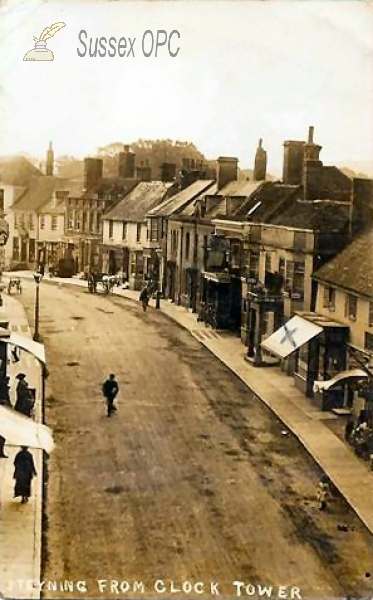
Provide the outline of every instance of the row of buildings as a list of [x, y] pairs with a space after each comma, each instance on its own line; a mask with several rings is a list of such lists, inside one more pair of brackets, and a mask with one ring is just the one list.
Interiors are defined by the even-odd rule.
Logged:
[[[268, 181], [266, 178], [266, 153], [260, 139], [251, 180], [239, 177], [238, 160], [233, 157], [219, 157], [215, 172], [194, 161], [185, 159], [179, 174], [174, 164], [163, 163], [161, 181], [153, 181], [147, 164], [135, 169], [135, 157], [128, 146], [118, 155], [118, 177], [105, 179], [102, 159], [88, 158], [84, 162], [84, 181], [65, 181], [53, 175], [53, 151], [51, 147], [47, 156], [47, 174], [24, 173], [25, 180], [15, 185], [0, 176], [0, 199], [4, 201], [1, 209], [9, 223], [9, 242], [5, 245], [4, 267], [18, 266], [34, 268], [41, 263], [55, 266], [62, 258], [73, 261], [75, 272], [121, 272], [133, 289], [140, 289], [146, 276], [156, 282], [164, 297], [198, 313], [199, 317], [219, 329], [235, 330], [247, 348], [247, 358], [262, 366], [274, 356], [283, 359], [283, 368], [294, 376], [296, 383], [307, 395], [326, 405], [333, 401], [333, 390], [321, 394], [315, 390], [315, 380], [329, 380], [351, 367], [359, 368], [368, 379], [373, 355], [373, 181], [350, 177], [335, 166], [325, 166], [319, 158], [322, 148], [315, 142], [313, 127], [310, 127], [307, 141], [285, 141], [282, 181]], [[284, 351], [286, 344], [271, 342], [272, 333], [281, 330], [282, 324], [292, 317], [297, 316], [297, 327], [288, 331], [293, 346], [288, 354]], [[305, 333], [293, 339], [290, 332], [298, 329]], [[30, 170], [25, 163], [19, 172]]]

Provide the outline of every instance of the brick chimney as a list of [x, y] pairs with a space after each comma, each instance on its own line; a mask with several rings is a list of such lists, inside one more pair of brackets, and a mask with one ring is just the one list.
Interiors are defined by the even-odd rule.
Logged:
[[136, 168], [137, 179], [141, 181], [151, 181], [151, 168], [149, 165], [147, 159], [145, 162], [145, 165], [143, 161], [142, 161], [140, 166]]
[[102, 178], [103, 172], [103, 160], [98, 158], [91, 158], [89, 157], [84, 159], [84, 189], [87, 190], [98, 184]]
[[164, 182], [171, 182], [175, 181], [176, 177], [176, 164], [174, 163], [166, 163], [166, 162], [161, 164], [161, 180]]
[[258, 147], [256, 151], [254, 169], [254, 181], [264, 181], [266, 177], [267, 155], [266, 151], [262, 147], [262, 139], [259, 139], [259, 143]]
[[354, 178], [352, 182], [352, 204], [351, 233], [354, 235], [372, 227], [373, 225], [373, 180], [369, 179]]
[[314, 143], [313, 139], [314, 131], [314, 127], [310, 125], [309, 130], [308, 140], [304, 147], [304, 166], [303, 175], [304, 197], [305, 200], [314, 200], [319, 199], [322, 186], [323, 164], [319, 159], [319, 155], [322, 148], [321, 146]]
[[135, 176], [135, 155], [130, 149], [130, 145], [124, 145], [124, 151], [119, 153], [118, 162], [118, 176], [124, 178], [129, 179], [127, 178], [133, 179]]
[[49, 149], [47, 150], [46, 171], [46, 175], [49, 176], [53, 176], [54, 172], [54, 153], [52, 145], [52, 142], [49, 142]]
[[221, 190], [226, 184], [232, 181], [237, 181], [238, 175], [238, 159], [234, 157], [219, 157], [217, 161], [217, 191]]
[[298, 185], [302, 184], [304, 159], [304, 147], [305, 143], [302, 141], [284, 141], [284, 152], [283, 175], [283, 183], [293, 185]]

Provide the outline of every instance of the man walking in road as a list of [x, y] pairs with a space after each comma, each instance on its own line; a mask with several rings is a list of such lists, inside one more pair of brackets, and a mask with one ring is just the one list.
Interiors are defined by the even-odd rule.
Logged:
[[102, 388], [104, 397], [106, 398], [107, 406], [107, 416], [109, 417], [118, 409], [114, 405], [114, 401], [119, 391], [119, 387], [114, 374], [110, 374], [108, 379], [104, 382]]

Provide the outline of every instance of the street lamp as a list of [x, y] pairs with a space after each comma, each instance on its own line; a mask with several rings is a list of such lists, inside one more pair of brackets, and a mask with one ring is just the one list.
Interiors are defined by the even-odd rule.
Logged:
[[40, 338], [39, 333], [39, 287], [41, 280], [43, 276], [41, 272], [37, 272], [33, 274], [36, 285], [35, 308], [35, 314], [34, 323], [35, 325], [33, 339], [35, 341], [39, 341]]

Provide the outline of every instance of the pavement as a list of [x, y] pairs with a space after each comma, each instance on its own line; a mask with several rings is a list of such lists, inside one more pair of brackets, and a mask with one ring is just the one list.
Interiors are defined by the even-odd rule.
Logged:
[[[0, 594], [7, 598], [29, 598], [36, 599], [40, 598], [40, 593], [31, 583], [40, 581], [41, 563], [43, 465], [43, 450], [31, 450], [38, 476], [32, 482], [32, 495], [28, 504], [20, 504], [20, 498], [13, 499], [14, 483], [13, 475], [14, 471], [13, 460], [20, 448], [5, 445], [5, 453], [8, 459], [0, 459], [0, 546], [1, 550], [0, 567]], [[42, 405], [41, 398], [42, 390], [41, 371], [38, 361], [26, 352], [20, 351], [20, 362], [13, 363], [9, 357], [7, 371], [11, 381], [11, 400], [14, 407], [15, 399], [16, 374], [23, 371], [26, 375], [29, 386], [36, 388], [35, 420], [42, 421]], [[15, 297], [2, 293], [3, 304], [0, 308], [0, 320], [9, 319], [9, 329], [27, 337], [32, 337], [23, 307]]]
[[[339, 491], [371, 534], [373, 534], [373, 496], [372, 492], [373, 474], [368, 465], [356, 456], [349, 445], [339, 438], [327, 424], [327, 420], [340, 418], [329, 412], [320, 411], [296, 388], [292, 377], [287, 375], [277, 366], [258, 368], [245, 360], [245, 348], [238, 337], [225, 332], [212, 330], [197, 320], [197, 315], [167, 300], [161, 300], [160, 311], [188, 331], [250, 388], [259, 399], [270, 408], [284, 424], [284, 431], [291, 431], [299, 440]], [[1, 461], [5, 464], [1, 479], [0, 541], [1, 553], [0, 574], [0, 592], [6, 592], [2, 587], [3, 577], [9, 581], [18, 579], [21, 571], [23, 580], [40, 581], [40, 560], [42, 497], [42, 455], [34, 451], [39, 477], [34, 480], [33, 498], [28, 505], [19, 505], [13, 500], [12, 461], [15, 450], [8, 449], [9, 459]], [[4, 309], [10, 317], [11, 327], [26, 334], [27, 321], [22, 308], [15, 298], [4, 295]], [[51, 278], [45, 277], [40, 285], [77, 286], [87, 288], [87, 282], [76, 278]], [[35, 365], [18, 363], [14, 372], [14, 365], [10, 366], [14, 373], [22, 370], [28, 374], [31, 384], [40, 389], [40, 376]], [[113, 294], [138, 302], [139, 292], [115, 288]], [[16, 589], [12, 593], [12, 598], [24, 598], [26, 593]], [[31, 272], [16, 272], [23, 279], [34, 279]], [[34, 598], [41, 597], [35, 588], [27, 597]], [[149, 310], [155, 310], [155, 300], [150, 300]], [[36, 361], [23, 356], [22, 361]], [[5, 272], [2, 279], [6, 284], [7, 276]], [[20, 571], [20, 556], [24, 567]], [[37, 419], [41, 416], [39, 405]]]

